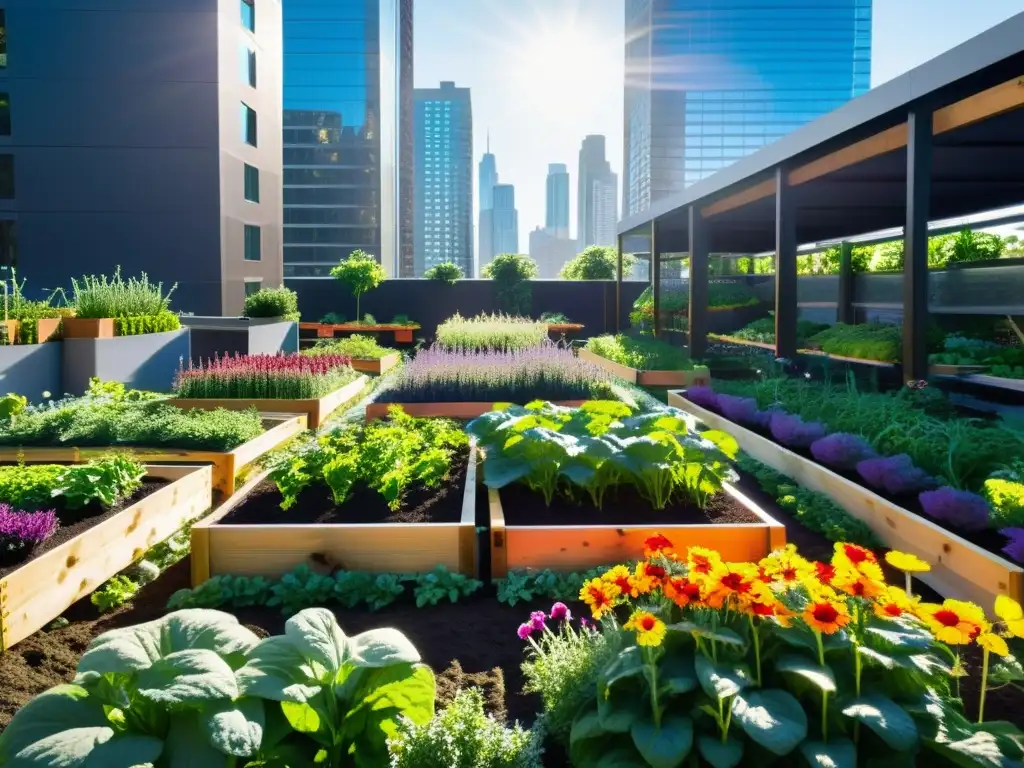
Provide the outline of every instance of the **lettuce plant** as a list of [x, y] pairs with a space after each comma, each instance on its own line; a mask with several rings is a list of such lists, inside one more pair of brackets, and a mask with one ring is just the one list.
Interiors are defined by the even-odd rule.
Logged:
[[872, 458], [876, 455], [872, 447], [862, 437], [848, 433], [838, 432], [827, 435], [811, 444], [810, 449], [812, 456], [821, 463], [830, 467], [843, 470], [854, 470], [859, 462]]
[[983, 497], [971, 492], [958, 490], [948, 486], [937, 489], [923, 492], [918, 496], [923, 510], [929, 517], [954, 527], [969, 531], [981, 531], [990, 526], [990, 510], [987, 502]]

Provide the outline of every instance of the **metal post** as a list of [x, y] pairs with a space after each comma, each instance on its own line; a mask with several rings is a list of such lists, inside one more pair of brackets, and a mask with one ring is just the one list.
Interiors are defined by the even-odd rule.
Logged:
[[659, 337], [661, 333], [661, 284], [660, 276], [661, 260], [659, 231], [660, 227], [658, 220], [654, 219], [651, 225], [651, 279], [654, 314], [653, 319], [653, 332], [655, 337]]
[[623, 270], [623, 237], [620, 233], [617, 237], [617, 260], [616, 275], [615, 298], [615, 313], [614, 328], [617, 333], [621, 331], [621, 301]]
[[784, 170], [780, 166], [776, 171], [776, 264], [775, 287], [775, 331], [776, 335], [775, 352], [777, 358], [794, 358], [796, 351], [796, 334], [798, 307], [796, 257], [797, 253], [796, 214], [792, 191], [789, 187]]
[[854, 293], [854, 276], [852, 266], [852, 253], [853, 247], [851, 243], [844, 241], [839, 244], [840, 254], [839, 276], [836, 321], [840, 323], [853, 324], [855, 320], [853, 303]]
[[689, 232], [689, 281], [688, 336], [689, 353], [692, 359], [701, 359], [706, 352], [708, 327], [707, 318], [709, 269], [708, 264], [708, 240], [707, 225], [696, 205], [690, 205], [689, 210], [688, 228]]
[[933, 115], [931, 109], [919, 108], [910, 111], [908, 117], [907, 169], [906, 180], [906, 218], [904, 242], [903, 309], [903, 351], [902, 355], [904, 379], [908, 381], [926, 379], [928, 370], [927, 349], [928, 309], [928, 220], [930, 209], [932, 152], [932, 127]]

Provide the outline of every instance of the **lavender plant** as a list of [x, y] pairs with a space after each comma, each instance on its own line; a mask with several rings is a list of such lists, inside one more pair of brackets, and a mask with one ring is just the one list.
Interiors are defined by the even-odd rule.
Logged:
[[15, 510], [8, 504], [0, 504], [0, 563], [17, 561], [23, 558], [32, 548], [46, 540], [55, 533], [60, 525], [55, 511], [26, 512]]
[[1010, 539], [1001, 551], [1015, 561], [1019, 563], [1024, 563], [1024, 528], [1020, 527], [1015, 527], [1003, 529], [999, 532]]
[[765, 427], [769, 423], [771, 414], [760, 411], [754, 398], [733, 396], [724, 394], [717, 397], [718, 411], [727, 419], [743, 426]]
[[770, 417], [769, 426], [772, 435], [779, 443], [792, 448], [809, 448], [812, 443], [824, 437], [825, 431], [824, 426], [818, 422], [804, 422], [799, 416], [775, 411]]
[[939, 489], [921, 492], [919, 500], [925, 513], [930, 517], [945, 524], [968, 531], [980, 531], [988, 528], [990, 512], [988, 505], [984, 498], [974, 493], [945, 486]]
[[816, 460], [830, 467], [843, 470], [854, 470], [858, 463], [875, 457], [875, 453], [869, 443], [857, 435], [841, 432], [837, 432], [826, 436], [812, 443], [810, 447], [811, 453]]
[[686, 396], [690, 401], [703, 408], [717, 412], [719, 407], [719, 397], [714, 390], [709, 387], [703, 386], [698, 386], [687, 389]]
[[894, 456], [870, 458], [857, 463], [856, 470], [863, 480], [871, 487], [895, 495], [915, 493], [935, 487], [936, 481], [925, 471], [915, 466], [908, 454], [899, 454]]

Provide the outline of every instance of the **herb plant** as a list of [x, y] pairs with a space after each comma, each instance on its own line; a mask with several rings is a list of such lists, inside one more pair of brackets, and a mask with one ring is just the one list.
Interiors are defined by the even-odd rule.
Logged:
[[72, 510], [80, 509], [95, 501], [106, 509], [130, 496], [139, 488], [146, 473], [145, 466], [124, 455], [113, 455], [78, 465], [21, 465], [0, 467], [0, 498], [18, 508], [33, 510], [58, 505], [63, 509]]
[[300, 317], [298, 306], [298, 298], [296, 292], [286, 287], [282, 286], [277, 288], [262, 288], [246, 297], [243, 312], [243, 316], [251, 318], [279, 318], [286, 321], [298, 321]]
[[893, 363], [899, 362], [901, 358], [902, 333], [900, 326], [869, 323], [865, 324], [849, 325], [839, 323], [808, 338], [806, 343], [812, 348], [820, 349], [825, 353], [839, 356]]
[[27, 512], [14, 509], [8, 504], [0, 504], [0, 565], [6, 565], [20, 561], [36, 546], [42, 543], [53, 535], [60, 526], [56, 512], [52, 510]]
[[181, 325], [179, 316], [173, 312], [167, 311], [156, 315], [119, 317], [115, 319], [115, 327], [117, 336], [128, 336], [167, 332], [179, 329]]
[[323, 397], [353, 381], [358, 376], [350, 366], [351, 358], [337, 354], [314, 355], [240, 355], [214, 359], [204, 364], [182, 367], [177, 375], [174, 387], [176, 397], [187, 399], [315, 399]]
[[85, 276], [77, 280], [71, 279], [74, 296], [75, 316], [81, 318], [132, 318], [161, 316], [169, 312], [170, 298], [176, 288], [176, 283], [165, 295], [162, 283], [151, 283], [145, 272], [138, 278], [123, 279], [119, 266], [111, 279], [104, 276]]
[[351, 336], [340, 339], [319, 341], [315, 346], [303, 351], [302, 354], [315, 357], [324, 355], [329, 356], [335, 355], [347, 357], [351, 359], [379, 359], [389, 355], [397, 353], [397, 350], [380, 345], [376, 339], [370, 336], [354, 334]]
[[593, 337], [587, 340], [585, 348], [591, 352], [619, 364], [642, 370], [693, 370], [703, 366], [695, 366], [684, 349], [655, 338], [618, 334]]
[[491, 315], [485, 314], [467, 319], [457, 313], [438, 326], [436, 332], [436, 344], [445, 350], [461, 352], [495, 351], [508, 352], [521, 351], [546, 344], [548, 338], [548, 332], [546, 323], [525, 318], [495, 314]]
[[100, 613], [106, 613], [127, 603], [138, 593], [140, 585], [126, 576], [116, 575], [105, 583], [90, 596], [90, 602], [97, 608]]

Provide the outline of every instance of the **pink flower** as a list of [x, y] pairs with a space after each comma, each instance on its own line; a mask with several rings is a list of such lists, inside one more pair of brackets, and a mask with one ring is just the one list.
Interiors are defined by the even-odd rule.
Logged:
[[517, 634], [520, 640], [526, 641], [532, 634], [534, 630], [533, 626], [529, 623], [523, 623], [518, 627]]
[[542, 611], [535, 611], [531, 613], [529, 625], [533, 631], [542, 631], [545, 627], [545, 622], [547, 615]]
[[557, 621], [571, 621], [572, 615], [568, 607], [563, 602], [557, 602], [552, 605], [550, 614], [550, 618]]

